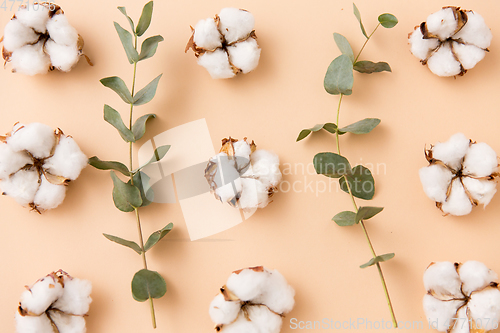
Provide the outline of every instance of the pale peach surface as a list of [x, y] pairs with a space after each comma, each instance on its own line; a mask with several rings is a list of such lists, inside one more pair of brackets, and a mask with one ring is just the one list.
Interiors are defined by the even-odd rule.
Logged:
[[[284, 319], [283, 332], [295, 332], [290, 320], [356, 322], [388, 323], [390, 318], [376, 268], [359, 269], [371, 256], [360, 226], [340, 228], [330, 219], [339, 211], [351, 209], [349, 197], [332, 182], [332, 189], [323, 189], [328, 179], [314, 174], [310, 163], [317, 152], [335, 150], [334, 136], [324, 132], [295, 144], [299, 131], [319, 123], [333, 122], [338, 99], [323, 90], [323, 76], [330, 62], [340, 54], [331, 35], [336, 31], [347, 37], [356, 53], [364, 41], [349, 1], [156, 1], [152, 26], [146, 35], [161, 34], [165, 39], [154, 58], [138, 64], [138, 87], [146, 84], [158, 74], [163, 73], [155, 100], [134, 110], [136, 116], [153, 112], [159, 116], [149, 124], [148, 133], [135, 147], [166, 130], [205, 117], [215, 150], [226, 136], [253, 138], [259, 147], [276, 151], [281, 158], [284, 181], [295, 185], [295, 189], [275, 194], [273, 203], [236, 227], [205, 239], [191, 242], [179, 204], [154, 204], [140, 211], [145, 236], [173, 221], [175, 230], [148, 254], [149, 267], [165, 276], [169, 288], [165, 297], [155, 302], [158, 332], [212, 332], [213, 325], [208, 314], [208, 304], [233, 270], [258, 264], [279, 270], [296, 290], [296, 308]], [[340, 137], [342, 153], [354, 163], [372, 164], [377, 192], [372, 202], [357, 201], [360, 205], [385, 206], [384, 212], [366, 223], [377, 253], [396, 252], [396, 258], [382, 265], [398, 320], [411, 331], [430, 332], [420, 303], [425, 292], [421, 278], [429, 262], [479, 260], [499, 273], [500, 195], [496, 195], [486, 210], [477, 207], [468, 217], [444, 217], [422, 191], [417, 170], [425, 165], [424, 145], [444, 140], [460, 130], [475, 141], [486, 142], [500, 154], [498, 98], [500, 20], [500, 3], [489, 1], [357, 1], [366, 29], [372, 31], [378, 15], [387, 11], [397, 16], [400, 22], [394, 29], [379, 29], [359, 59], [389, 62], [394, 72], [366, 75], [355, 73], [354, 94], [343, 99], [340, 126], [368, 117], [382, 118], [382, 124], [368, 135]], [[75, 276], [93, 281], [92, 305], [87, 320], [88, 333], [131, 332], [152, 332], [148, 304], [133, 301], [129, 285], [134, 272], [142, 268], [141, 258], [132, 251], [104, 239], [102, 232], [137, 240], [134, 216], [117, 211], [111, 200], [112, 183], [108, 173], [87, 167], [70, 187], [63, 206], [40, 215], [18, 206], [11, 198], [0, 197], [1, 223], [0, 323], [2, 332], [14, 332], [14, 315], [23, 286], [60, 267]], [[136, 23], [144, 2], [138, 1], [63, 1], [59, 2], [71, 22], [85, 40], [85, 52], [96, 65], [89, 67], [83, 58], [71, 73], [56, 72], [34, 77], [12, 74], [8, 64], [0, 73], [1, 133], [8, 132], [15, 122], [42, 122], [73, 136], [87, 156], [127, 161], [129, 149], [114, 129], [102, 120], [102, 106], [109, 103], [127, 117], [127, 107], [113, 92], [98, 83], [102, 77], [118, 75], [130, 85], [133, 73], [111, 22], [116, 21], [126, 28], [128, 24], [116, 6], [125, 6]], [[495, 37], [486, 58], [462, 78], [441, 78], [434, 75], [409, 52], [406, 36], [431, 13], [446, 5], [458, 5], [482, 14]], [[255, 72], [230, 80], [212, 80], [204, 69], [197, 65], [193, 53], [183, 54], [191, 26], [229, 6], [244, 8], [255, 14], [257, 39], [262, 49], [261, 61]], [[13, 13], [9, 0], [0, 11], [0, 26], [4, 27]], [[370, 332], [379, 331], [362, 325], [343, 327], [351, 331]]]

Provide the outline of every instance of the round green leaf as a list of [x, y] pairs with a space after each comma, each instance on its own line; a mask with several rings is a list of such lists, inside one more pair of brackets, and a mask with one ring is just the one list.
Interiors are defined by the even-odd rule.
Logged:
[[356, 224], [355, 217], [356, 217], [356, 213], [349, 211], [344, 211], [337, 214], [333, 217], [333, 220], [340, 226], [351, 226], [355, 224]]
[[333, 178], [337, 178], [350, 173], [351, 172], [351, 168], [350, 164], [346, 158], [340, 155], [334, 153], [326, 152], [324, 153], [319, 153], [314, 156], [313, 162], [316, 172], [325, 176]]
[[132, 280], [131, 284], [131, 288], [133, 297], [136, 301], [143, 302], [151, 298], [160, 298], [164, 296], [167, 290], [166, 283], [162, 276], [158, 272], [145, 269], [142, 269], [135, 274]]
[[353, 76], [353, 63], [348, 55], [342, 54], [333, 60], [329, 66], [326, 73], [324, 80], [324, 87], [327, 92], [334, 95], [342, 94], [347, 95], [351, 95], [354, 81]]
[[397, 25], [398, 21], [396, 17], [395, 16], [391, 14], [385, 13], [386, 14], [381, 14], [378, 18], [378, 20], [383, 27], [388, 28], [392, 28]]
[[372, 175], [369, 169], [365, 168], [364, 166], [358, 165], [352, 169], [351, 174], [346, 175], [339, 179], [341, 189], [348, 194], [349, 192], [345, 178], [347, 178], [351, 192], [355, 197], [366, 200], [370, 200], [373, 198], [375, 190], [374, 180]]

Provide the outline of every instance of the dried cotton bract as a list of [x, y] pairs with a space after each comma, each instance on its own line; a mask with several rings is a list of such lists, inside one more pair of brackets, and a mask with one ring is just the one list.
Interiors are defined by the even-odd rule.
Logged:
[[467, 70], [473, 68], [479, 61], [483, 59], [492, 39], [492, 35], [482, 16], [472, 11], [460, 9], [459, 7], [444, 7], [443, 9], [428, 16], [427, 21], [416, 27], [414, 31], [409, 34], [409, 42], [411, 46], [411, 52], [421, 61], [423, 65], [427, 64], [428, 68], [435, 74], [439, 76], [453, 76], [465, 74]]
[[11, 132], [0, 138], [0, 188], [3, 195], [7, 195], [15, 199], [19, 204], [29, 207], [38, 212], [55, 208], [61, 204], [65, 197], [66, 187], [71, 180], [75, 180], [79, 175], [81, 171], [87, 164], [87, 158], [82, 152], [72, 137], [64, 135], [60, 129], [54, 130], [47, 125], [36, 123], [25, 125], [17, 123]]
[[254, 28], [255, 21], [253, 15], [249, 12], [245, 10], [233, 8], [225, 8], [213, 19], [209, 18], [198, 22], [193, 30], [193, 33], [186, 47], [186, 53], [191, 47], [198, 59], [198, 64], [206, 68], [210, 74], [212, 78], [217, 79], [231, 78], [240, 73], [247, 73], [253, 70], [257, 67], [260, 57], [261, 50], [257, 43]]
[[482, 204], [486, 207], [496, 192], [496, 181], [498, 166], [497, 156], [494, 150], [485, 143], [479, 143], [473, 142], [466, 138], [463, 133], [454, 134], [447, 142], [436, 144], [426, 151], [426, 157], [430, 165], [419, 170], [419, 172], [424, 191], [428, 197], [436, 202], [436, 206], [446, 214], [460, 216], [469, 214], [474, 206]]
[[486, 267], [483, 263], [476, 261], [468, 261], [463, 264], [447, 262], [441, 262], [431, 263], [424, 275], [424, 283], [427, 293], [424, 297], [423, 302], [424, 311], [429, 322], [429, 326], [442, 332], [455, 333], [486, 333], [498, 327], [500, 319], [500, 292], [496, 281], [498, 277], [496, 273]]
[[233, 206], [246, 210], [251, 210], [257, 208], [263, 208], [267, 206], [281, 179], [282, 175], [279, 169], [279, 157], [272, 152], [265, 150], [256, 150], [256, 146], [254, 142], [248, 143], [246, 137], [243, 141], [230, 138], [222, 140], [222, 147], [219, 154], [211, 158], [205, 171], [205, 176], [215, 197], [222, 202], [226, 202]]
[[89, 281], [72, 277], [64, 271], [60, 270], [50, 274], [39, 280], [30, 287], [26, 286], [27, 290], [23, 292], [16, 316], [16, 333], [86, 333], [85, 317], [89, 310], [89, 306], [92, 300], [90, 296], [92, 287]]
[[3, 42], [3, 57], [6, 63], [10, 62], [12, 66], [12, 71], [29, 75], [44, 74], [51, 70], [57, 69], [66, 72], [71, 70], [77, 63], [81, 55], [84, 43], [82, 38], [70, 24], [62, 9], [53, 3], [47, 2], [36, 3], [22, 5], [6, 26], [4, 31]]
[[276, 333], [280, 332], [284, 315], [292, 310], [295, 303], [294, 299], [295, 291], [277, 270], [270, 271], [264, 267], [260, 266], [240, 270], [233, 272], [227, 281], [226, 285], [221, 288], [219, 293], [210, 304], [209, 313], [212, 320], [216, 324], [215, 331], [226, 333], [240, 333], [244, 332], [253, 333]]

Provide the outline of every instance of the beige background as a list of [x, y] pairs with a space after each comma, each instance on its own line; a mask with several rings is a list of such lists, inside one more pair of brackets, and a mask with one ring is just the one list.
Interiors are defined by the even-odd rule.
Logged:
[[[431, 261], [448, 260], [453, 261], [480, 260], [499, 273], [498, 248], [500, 196], [495, 197], [486, 211], [478, 207], [467, 218], [443, 217], [422, 191], [417, 172], [425, 163], [423, 145], [445, 139], [460, 130], [476, 141], [485, 141], [500, 153], [498, 95], [500, 22], [498, 18], [500, 4], [492, 1], [366, 1], [357, 0], [367, 30], [372, 31], [379, 13], [392, 12], [401, 22], [392, 30], [379, 29], [360, 59], [389, 62], [394, 72], [369, 75], [355, 74], [354, 93], [343, 101], [341, 126], [368, 117], [382, 118], [382, 125], [366, 136], [342, 136], [342, 151], [354, 163], [384, 164], [376, 174], [377, 194], [371, 204], [387, 208], [367, 225], [377, 253], [396, 252], [396, 258], [383, 266], [398, 321], [424, 321], [424, 327], [412, 331], [429, 331], [420, 302], [424, 293], [421, 275]], [[321, 86], [327, 66], [339, 54], [332, 37], [333, 31], [346, 35], [356, 52], [364, 42], [349, 1], [156, 1], [153, 23], [147, 35], [162, 34], [166, 41], [160, 44], [156, 57], [138, 65], [138, 86], [142, 86], [163, 72], [156, 98], [151, 103], [136, 109], [136, 115], [153, 112], [158, 114], [140, 144], [168, 129], [205, 117], [216, 149], [224, 136], [250, 137], [262, 148], [277, 151], [283, 163], [294, 166], [310, 163], [315, 153], [334, 150], [334, 138], [325, 132], [296, 144], [295, 139], [301, 129], [333, 120], [338, 97], [328, 95]], [[297, 192], [278, 193], [270, 206], [234, 228], [204, 240], [190, 242], [179, 204], [155, 204], [141, 211], [146, 236], [170, 222], [176, 224], [172, 233], [148, 254], [150, 268], [157, 270], [167, 279], [167, 296], [155, 302], [159, 332], [211, 332], [212, 326], [207, 309], [212, 298], [234, 269], [255, 265], [278, 269], [296, 289], [296, 308], [285, 318], [283, 332], [292, 332], [289, 319], [346, 321], [362, 318], [375, 322], [390, 320], [376, 268], [362, 270], [357, 267], [371, 257], [360, 227], [340, 228], [330, 220], [337, 212], [351, 208], [348, 196], [335, 190], [317, 194], [304, 184], [327, 181], [322, 177], [299, 170], [287, 173], [283, 180], [296, 184]], [[10, 198], [0, 197], [1, 221], [0, 321], [3, 332], [14, 332], [14, 314], [23, 286], [53, 270], [63, 268], [72, 275], [93, 281], [93, 301], [87, 322], [89, 333], [128, 332], [152, 332], [147, 304], [135, 303], [129, 291], [132, 274], [141, 268], [141, 259], [132, 251], [107, 241], [102, 232], [136, 240], [134, 216], [116, 211], [111, 200], [112, 183], [107, 173], [88, 167], [70, 187], [64, 205], [40, 216], [15, 204]], [[136, 23], [143, 3], [139, 1], [63, 1], [59, 3], [86, 42], [85, 51], [96, 65], [90, 68], [83, 59], [71, 73], [55, 73], [33, 77], [11, 74], [9, 66], [0, 72], [1, 109], [1, 132], [8, 132], [15, 122], [42, 122], [70, 133], [88, 156], [127, 161], [128, 148], [113, 128], [102, 120], [103, 103], [116, 107], [126, 118], [126, 107], [117, 96], [98, 82], [102, 77], [119, 75], [130, 85], [132, 68], [128, 63], [112, 24], [116, 20], [124, 27], [128, 24], [116, 7], [124, 4]], [[494, 37], [487, 57], [464, 77], [444, 79], [434, 76], [409, 53], [406, 35], [429, 14], [450, 3], [479, 12], [490, 26]], [[216, 82], [198, 65], [192, 53], [184, 55], [184, 47], [190, 36], [189, 26], [227, 6], [246, 8], [254, 14], [262, 57], [256, 72], [230, 80]], [[14, 12], [1, 9], [0, 26], [4, 26]]]

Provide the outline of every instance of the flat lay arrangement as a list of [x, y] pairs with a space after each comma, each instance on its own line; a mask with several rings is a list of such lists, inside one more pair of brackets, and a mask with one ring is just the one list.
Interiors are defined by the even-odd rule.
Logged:
[[286, 8], [264, 2], [212, 3], [115, 2], [99, 3], [92, 0], [85, 3], [5, 2], [0, 6], [1, 46], [5, 62], [0, 81], [4, 137], [0, 135], [0, 175], [3, 263], [0, 319], [8, 332], [28, 333], [143, 332], [186, 332], [197, 331], [269, 333], [326, 330], [350, 330], [368, 332], [396, 329], [458, 333], [496, 332], [500, 321], [499, 262], [496, 258], [500, 208], [496, 194], [499, 171], [499, 114], [495, 111], [498, 22], [493, 15], [500, 5], [483, 2], [449, 3], [424, 2], [416, 8], [393, 0], [306, 4], [293, 1]]

